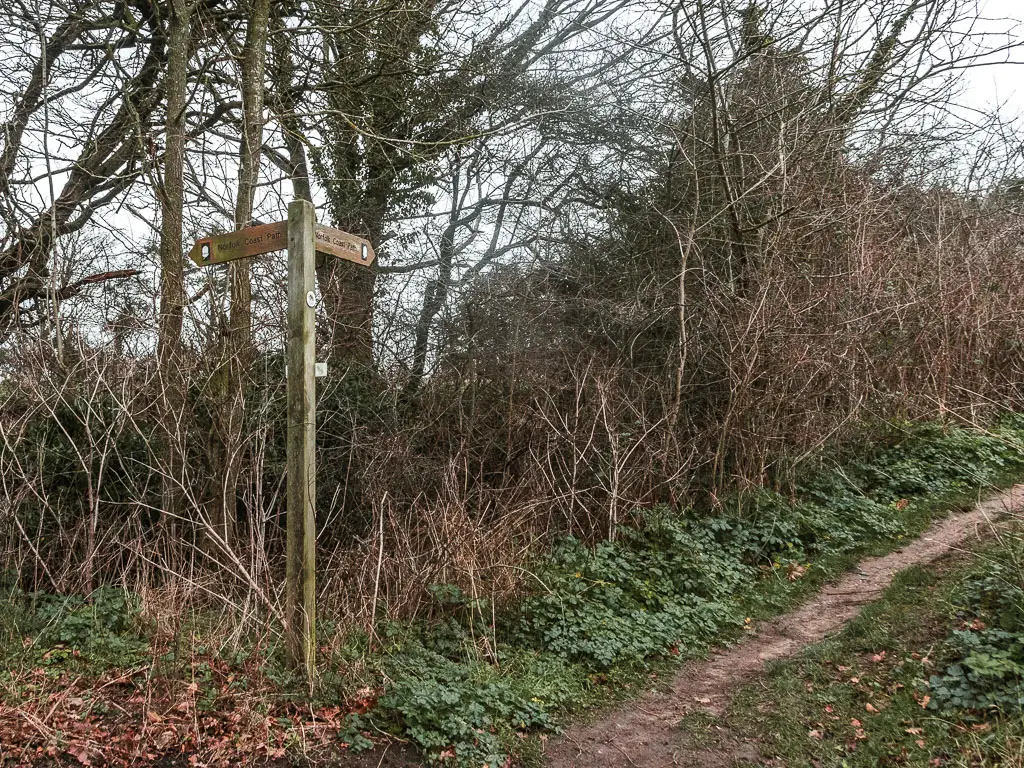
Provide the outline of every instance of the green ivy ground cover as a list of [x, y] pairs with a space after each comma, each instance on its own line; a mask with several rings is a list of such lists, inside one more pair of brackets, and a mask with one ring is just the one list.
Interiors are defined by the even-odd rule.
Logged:
[[948, 714], [964, 710], [991, 712], [1018, 713], [1024, 711], [1024, 548], [1018, 538], [994, 552], [960, 584], [954, 594], [956, 609], [954, 613], [958, 627], [951, 632], [944, 644], [950, 663], [929, 678], [928, 687], [932, 693], [928, 708]]

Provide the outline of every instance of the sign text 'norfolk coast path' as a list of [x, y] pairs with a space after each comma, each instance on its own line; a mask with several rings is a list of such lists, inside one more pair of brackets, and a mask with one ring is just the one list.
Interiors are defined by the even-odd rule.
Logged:
[[367, 240], [337, 229], [317, 224], [315, 228], [315, 247], [317, 251], [359, 264], [368, 266], [374, 261], [375, 255], [371, 244]]
[[287, 248], [287, 222], [276, 222], [251, 227], [225, 234], [213, 236], [197, 240], [188, 256], [199, 266], [212, 265], [258, 255]]

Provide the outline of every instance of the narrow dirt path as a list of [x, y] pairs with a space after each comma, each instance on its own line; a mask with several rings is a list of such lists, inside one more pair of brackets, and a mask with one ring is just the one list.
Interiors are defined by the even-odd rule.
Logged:
[[705, 710], [717, 715], [723, 713], [736, 689], [762, 672], [767, 662], [788, 657], [842, 628], [865, 605], [877, 599], [899, 571], [911, 566], [930, 563], [951, 551], [961, 549], [993, 533], [996, 521], [1007, 513], [1024, 508], [1024, 485], [1018, 485], [964, 512], [954, 514], [930, 527], [920, 538], [885, 556], [863, 560], [852, 572], [822, 590], [801, 607], [762, 626], [749, 638], [704, 660], [684, 667], [667, 692], [651, 692], [592, 723], [572, 729], [547, 749], [546, 758], [550, 768], [668, 768], [672, 766], [716, 767], [730, 765], [736, 757], [757, 758], [753, 755], [688, 749], [682, 742], [679, 721], [692, 710]]

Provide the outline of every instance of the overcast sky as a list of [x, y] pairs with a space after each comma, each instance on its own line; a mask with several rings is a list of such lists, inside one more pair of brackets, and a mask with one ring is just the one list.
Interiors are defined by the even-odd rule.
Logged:
[[[988, 107], [1005, 103], [1010, 112], [1024, 112], [1024, 52], [1020, 52], [1014, 57], [1019, 63], [1004, 63], [976, 69], [968, 74], [969, 87], [962, 97], [969, 106]], [[986, 31], [1005, 34], [1015, 31], [1019, 39], [1024, 33], [1024, 0], [980, 0]]]

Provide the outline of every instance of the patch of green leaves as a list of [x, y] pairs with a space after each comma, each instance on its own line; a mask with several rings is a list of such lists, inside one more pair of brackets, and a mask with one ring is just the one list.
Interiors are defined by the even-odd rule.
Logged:
[[1018, 558], [1011, 558], [986, 564], [984, 573], [976, 574], [965, 582], [961, 594], [967, 605], [960, 617], [965, 628], [954, 631], [946, 641], [955, 655], [955, 661], [929, 680], [932, 696], [931, 707], [949, 712], [957, 710], [996, 710], [1008, 713], [1024, 712], [1024, 579], [1017, 564]]
[[344, 728], [339, 732], [338, 737], [341, 742], [345, 744], [347, 749], [353, 753], [359, 753], [373, 748], [373, 742], [363, 734], [368, 728], [368, 724], [362, 715], [355, 713], [349, 713], [344, 720]]
[[126, 666], [136, 663], [148, 654], [149, 644], [145, 637], [138, 597], [119, 588], [103, 585], [88, 596], [37, 593], [28, 597], [34, 605], [34, 622], [38, 627], [34, 646], [44, 664], [52, 664], [72, 659], [108, 666]]
[[481, 662], [453, 661], [414, 642], [389, 659], [388, 672], [396, 682], [378, 701], [374, 717], [393, 721], [405, 736], [421, 747], [431, 762], [452, 761], [448, 764], [499, 767], [507, 760], [506, 740], [513, 731], [524, 732], [537, 729], [549, 729], [554, 725], [549, 712], [560, 703], [558, 695], [551, 692], [547, 701], [538, 697], [528, 678], [502, 675], [500, 669]]
[[617, 542], [605, 542], [591, 548], [571, 538], [561, 543], [539, 575], [549, 590], [524, 600], [509, 623], [510, 634], [519, 643], [603, 670], [615, 664], [640, 662], [653, 655], [665, 653], [682, 642], [696, 647], [719, 633], [726, 625], [741, 626], [743, 618], [731, 597], [755, 577], [755, 570], [727, 550], [711, 527], [683, 519], [672, 519], [662, 508], [646, 515], [643, 528], [622, 529]]

